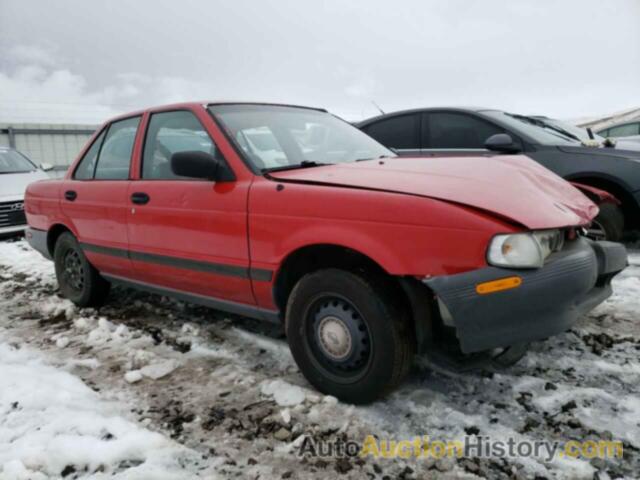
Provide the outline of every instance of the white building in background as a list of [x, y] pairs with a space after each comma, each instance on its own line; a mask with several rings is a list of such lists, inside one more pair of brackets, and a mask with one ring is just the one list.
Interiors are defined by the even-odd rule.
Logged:
[[591, 127], [595, 132], [611, 126], [637, 120], [640, 120], [640, 108], [633, 108], [599, 117], [579, 120], [575, 122], [576, 125], [584, 128]]
[[97, 127], [95, 125], [59, 124], [6, 123], [0, 123], [0, 145], [9, 146], [16, 149], [25, 155], [36, 164], [47, 163], [54, 165], [54, 169], [61, 175], [68, 167], [85, 145]]

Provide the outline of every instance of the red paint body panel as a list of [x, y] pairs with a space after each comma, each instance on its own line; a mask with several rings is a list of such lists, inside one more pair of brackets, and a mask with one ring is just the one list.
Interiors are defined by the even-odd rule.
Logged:
[[471, 206], [501, 215], [530, 229], [541, 229], [580, 225], [587, 225], [597, 215], [598, 209], [591, 201], [564, 180], [527, 157], [515, 155], [490, 157], [409, 158], [405, 157], [328, 166], [304, 170], [294, 170], [273, 174], [275, 178], [392, 191], [440, 199]]
[[[440, 276], [486, 267], [485, 255], [489, 241], [495, 234], [530, 229], [585, 225], [597, 214], [597, 207], [573, 187], [528, 158], [519, 156], [411, 159], [398, 158], [273, 173], [271, 178], [253, 174], [202, 104], [189, 103], [144, 110], [134, 145], [129, 181], [73, 181], [72, 174], [91, 141], [70, 168], [64, 180], [38, 182], [28, 187], [25, 202], [29, 226], [46, 231], [58, 224], [66, 225], [80, 241], [125, 252], [119, 257], [87, 251], [88, 258], [100, 271], [147, 283], [272, 310], [276, 308], [273, 298], [273, 285], [285, 259], [301, 248], [322, 244], [344, 246], [366, 255], [392, 275]], [[187, 109], [193, 112], [216, 143], [237, 179], [233, 182], [142, 180], [140, 176], [144, 136], [150, 116], [155, 112]], [[152, 256], [214, 264], [233, 271], [261, 270], [262, 276], [251, 279], [249, 274], [220, 274], [148, 260]], [[145, 206], [131, 203], [131, 193], [144, 191], [151, 199]], [[65, 199], [64, 191], [75, 190], [79, 196], [74, 203]]]
[[[80, 242], [88, 243], [126, 250], [128, 246], [127, 229], [127, 212], [129, 207], [127, 194], [130, 181], [86, 181], [64, 180], [61, 183], [61, 211], [64, 217], [70, 219], [76, 236]], [[114, 274], [123, 274], [131, 271], [132, 265], [128, 258], [114, 257], [92, 253], [86, 253], [91, 262], [101, 271]], [[77, 198], [74, 202], [64, 201], [64, 192], [69, 190], [77, 191]]]
[[[140, 181], [131, 182], [129, 197], [134, 191], [146, 192], [151, 199], [149, 204], [128, 209], [128, 234], [130, 250], [233, 266], [248, 267], [249, 263], [246, 211], [249, 182], [243, 181], [216, 184], [204, 181]], [[186, 290], [204, 295], [224, 298], [234, 301], [246, 303], [253, 302], [250, 280], [155, 265], [147, 262], [133, 260], [133, 264], [137, 279], [172, 288]]]

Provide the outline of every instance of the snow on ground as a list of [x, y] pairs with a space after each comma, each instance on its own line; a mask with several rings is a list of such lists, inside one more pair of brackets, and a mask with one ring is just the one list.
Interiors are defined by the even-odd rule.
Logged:
[[121, 406], [103, 399], [77, 377], [44, 361], [39, 353], [28, 348], [8, 344], [0, 331], [0, 476], [7, 479], [34, 479], [74, 474], [99, 478], [183, 478], [184, 465], [191, 464], [195, 474], [200, 455], [159, 434], [153, 432], [122, 416]]
[[[615, 280], [615, 295], [567, 333], [534, 345], [520, 364], [506, 371], [445, 372], [418, 358], [408, 381], [386, 399], [365, 407], [353, 407], [317, 393], [306, 382], [294, 364], [281, 330], [274, 326], [135, 291], [115, 288], [107, 305], [99, 310], [80, 309], [58, 296], [52, 264], [21, 242], [0, 242], [0, 479], [95, 478], [250, 478], [592, 478], [637, 478], [640, 467], [640, 250], [630, 255], [631, 266]], [[528, 440], [617, 439], [624, 441], [625, 457], [617, 460], [470, 459], [440, 460], [429, 459], [303, 458], [295, 453], [304, 439], [362, 441], [368, 433], [398, 441], [424, 435], [436, 440], [459, 440], [465, 435], [488, 435], [498, 440], [507, 436]]]

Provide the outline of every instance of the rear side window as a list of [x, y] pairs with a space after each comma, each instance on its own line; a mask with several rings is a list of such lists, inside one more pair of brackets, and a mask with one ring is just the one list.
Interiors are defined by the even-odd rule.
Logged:
[[173, 111], [152, 114], [149, 123], [145, 140], [143, 159], [142, 178], [156, 180], [185, 180], [185, 177], [175, 175], [171, 168], [171, 157], [175, 152], [196, 151], [206, 152], [221, 159], [221, 155], [213, 141], [202, 125], [193, 113], [189, 111]]
[[131, 158], [135, 137], [140, 120], [140, 116], [111, 123], [99, 153], [94, 178], [105, 180], [124, 180], [129, 178], [129, 173]]
[[408, 114], [384, 119], [374, 123], [364, 128], [365, 132], [386, 147], [398, 149], [420, 149], [418, 132], [419, 126], [419, 114]]
[[106, 129], [95, 139], [95, 140], [80, 162], [74, 174], [74, 178], [80, 180], [87, 180], [93, 178], [98, 154], [104, 138]]
[[440, 149], [483, 149], [486, 141], [491, 135], [505, 132], [501, 129], [481, 120], [465, 114], [451, 113], [431, 113], [426, 115], [423, 121], [424, 125], [422, 134], [423, 138], [423, 148]]

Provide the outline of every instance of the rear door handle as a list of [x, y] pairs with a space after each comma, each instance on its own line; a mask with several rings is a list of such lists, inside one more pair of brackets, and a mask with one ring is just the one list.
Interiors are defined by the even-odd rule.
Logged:
[[136, 192], [131, 195], [131, 201], [136, 204], [143, 205], [149, 202], [151, 200], [150, 199], [149, 195], [143, 192]]
[[74, 201], [77, 197], [77, 192], [70, 190], [68, 191], [66, 191], [64, 195], [66, 200], [70, 201]]

